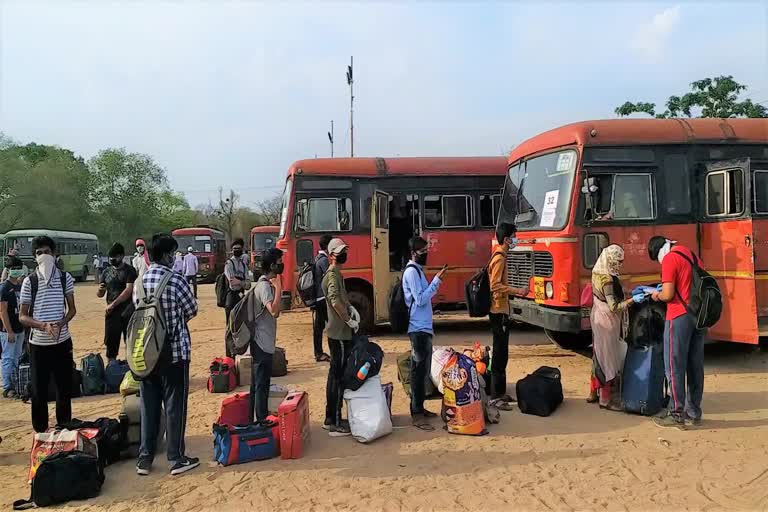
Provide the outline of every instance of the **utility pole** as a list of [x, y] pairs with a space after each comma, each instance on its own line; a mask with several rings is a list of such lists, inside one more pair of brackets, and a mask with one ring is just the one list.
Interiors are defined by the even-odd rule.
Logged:
[[334, 156], [334, 121], [332, 120], [330, 121], [331, 125], [331, 129], [329, 133], [328, 131], [328, 137], [330, 142], [331, 154], [331, 158], [335, 157]]
[[353, 57], [351, 57], [347, 72], [347, 81], [350, 88], [350, 156], [354, 158], [354, 125], [353, 121], [354, 103], [353, 85], [354, 81], [353, 74]]

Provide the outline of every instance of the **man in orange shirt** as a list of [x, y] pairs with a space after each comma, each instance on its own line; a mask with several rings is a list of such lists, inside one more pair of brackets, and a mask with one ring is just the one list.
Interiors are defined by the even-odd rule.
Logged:
[[508, 361], [509, 329], [510, 322], [509, 315], [509, 295], [526, 296], [530, 293], [529, 287], [517, 288], [508, 286], [507, 265], [507, 252], [516, 245], [516, 228], [514, 224], [508, 223], [502, 223], [497, 230], [496, 236], [499, 243], [492, 255], [488, 268], [491, 292], [491, 306], [489, 315], [493, 336], [493, 344], [490, 377], [491, 381], [490, 404], [495, 406], [501, 410], [512, 410], [515, 400], [506, 391], [506, 368]]

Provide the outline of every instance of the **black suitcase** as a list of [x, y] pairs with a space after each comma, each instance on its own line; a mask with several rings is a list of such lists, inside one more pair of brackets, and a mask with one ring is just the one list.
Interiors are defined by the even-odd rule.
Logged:
[[563, 396], [560, 369], [543, 366], [517, 382], [516, 391], [518, 405], [522, 413], [546, 417], [553, 413], [563, 401]]

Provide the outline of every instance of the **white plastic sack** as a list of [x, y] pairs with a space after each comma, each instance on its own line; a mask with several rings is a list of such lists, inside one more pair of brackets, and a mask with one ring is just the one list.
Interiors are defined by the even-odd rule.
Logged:
[[388, 404], [381, 384], [380, 375], [368, 378], [358, 390], [354, 391], [348, 389], [344, 391], [344, 398], [346, 402], [348, 418], [352, 435], [356, 440], [362, 443], [367, 443], [391, 433], [393, 429]]
[[447, 347], [438, 347], [433, 350], [431, 365], [430, 377], [434, 385], [438, 390], [440, 394], [443, 394], [444, 390], [442, 379], [442, 371], [445, 364], [454, 352], [453, 348]]

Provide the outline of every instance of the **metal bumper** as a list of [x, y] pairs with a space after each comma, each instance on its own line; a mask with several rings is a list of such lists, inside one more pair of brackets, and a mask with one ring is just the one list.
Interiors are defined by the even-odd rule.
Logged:
[[533, 301], [519, 298], [510, 298], [510, 319], [537, 326], [551, 331], [577, 333], [581, 331], [581, 313], [579, 308], [565, 309], [559, 309], [551, 308], [537, 304]]

